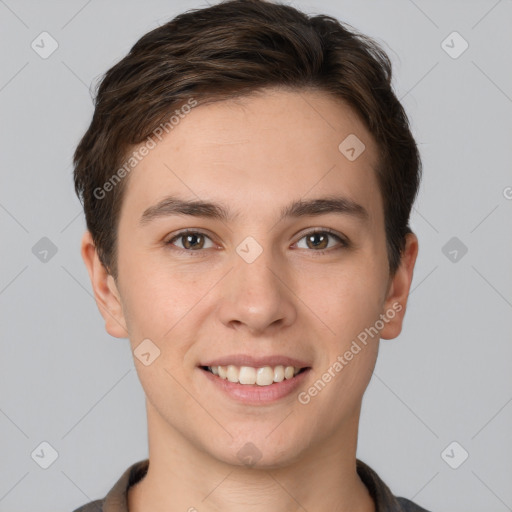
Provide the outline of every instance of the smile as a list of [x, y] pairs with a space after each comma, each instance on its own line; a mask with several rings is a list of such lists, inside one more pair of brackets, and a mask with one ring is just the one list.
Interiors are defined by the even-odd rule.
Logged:
[[256, 367], [245, 366], [227, 365], [225, 366], [203, 366], [202, 369], [211, 373], [217, 376], [221, 379], [226, 380], [232, 383], [237, 383], [247, 385], [269, 386], [275, 383], [279, 383], [285, 380], [291, 379], [308, 368], [279, 365], [273, 367], [271, 366]]

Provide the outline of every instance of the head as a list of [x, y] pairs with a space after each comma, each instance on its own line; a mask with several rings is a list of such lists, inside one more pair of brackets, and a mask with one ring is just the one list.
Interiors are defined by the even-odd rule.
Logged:
[[[395, 338], [400, 332], [417, 251], [417, 241], [408, 224], [420, 177], [420, 158], [403, 109], [392, 90], [390, 61], [377, 44], [329, 16], [308, 16], [291, 7], [257, 0], [234, 0], [183, 14], [143, 36], [123, 59], [106, 73], [98, 89], [93, 120], [75, 152], [75, 188], [84, 206], [87, 228], [81, 248], [109, 334], [129, 338], [134, 352], [146, 338], [157, 357], [147, 366], [135, 358], [154, 424], [171, 430], [220, 460], [235, 462], [237, 450], [251, 441], [262, 453], [261, 464], [285, 464], [341, 430], [355, 428], [362, 397], [373, 371], [380, 338]], [[211, 388], [203, 366], [234, 354], [289, 357], [305, 364], [301, 400], [294, 394], [263, 406], [239, 403]], [[294, 423], [268, 435], [284, 415], [283, 408], [295, 411]], [[211, 428], [218, 428], [222, 441], [211, 442]], [[191, 393], [199, 401], [188, 410]], [[319, 378], [324, 385], [307, 392]]]

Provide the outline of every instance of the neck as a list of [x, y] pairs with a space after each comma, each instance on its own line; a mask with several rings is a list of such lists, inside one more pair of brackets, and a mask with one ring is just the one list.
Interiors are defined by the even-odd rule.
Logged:
[[128, 512], [214, 512], [265, 512], [269, 510], [287, 512], [321, 512], [328, 510], [339, 512], [375, 512], [375, 505], [366, 488], [356, 471], [356, 456], [358, 416], [339, 432], [336, 439], [326, 439], [319, 445], [309, 447], [296, 461], [280, 467], [250, 467], [227, 464], [196, 448], [195, 444], [168, 425], [148, 403], [149, 468], [145, 477], [128, 491]]

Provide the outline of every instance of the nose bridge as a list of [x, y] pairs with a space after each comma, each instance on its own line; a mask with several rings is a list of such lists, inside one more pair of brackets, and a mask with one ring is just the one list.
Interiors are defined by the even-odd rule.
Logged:
[[[235, 279], [240, 286], [238, 292], [244, 297], [256, 296], [261, 293], [269, 302], [282, 293], [279, 282], [274, 275], [275, 270], [271, 271], [277, 265], [271, 249], [266, 249], [257, 254], [255, 249], [251, 247], [246, 254], [240, 255], [241, 250], [237, 250], [238, 256], [234, 267]], [[249, 259], [244, 259], [246, 255]]]
[[261, 331], [273, 324], [287, 325], [295, 320], [296, 313], [292, 295], [282, 281], [286, 281], [286, 275], [280, 275], [282, 272], [280, 262], [274, 257], [275, 251], [270, 247], [264, 247], [252, 237], [247, 237], [236, 248], [236, 254], [233, 254], [234, 262], [233, 270], [229, 274], [228, 281], [220, 309], [221, 319], [225, 324], [245, 324], [250, 331]]
[[282, 293], [279, 282], [275, 277], [271, 269], [277, 265], [271, 246], [262, 247], [253, 237], [248, 237], [236, 247], [237, 257], [234, 270], [236, 275], [237, 285], [238, 300], [253, 302], [252, 306], [253, 310], [266, 308], [269, 309]]

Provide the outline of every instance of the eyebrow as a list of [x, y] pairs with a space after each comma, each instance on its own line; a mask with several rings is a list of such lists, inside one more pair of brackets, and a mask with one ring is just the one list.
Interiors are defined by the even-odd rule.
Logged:
[[[174, 196], [167, 196], [156, 204], [147, 208], [143, 213], [140, 219], [140, 225], [145, 225], [158, 218], [179, 215], [183, 215], [214, 219], [226, 222], [231, 221], [240, 216], [238, 212], [233, 213], [225, 205], [197, 200], [184, 200]], [[320, 198], [305, 200], [300, 199], [282, 208], [280, 214], [280, 219], [324, 215], [333, 213], [347, 215], [365, 221], [369, 218], [368, 211], [361, 205], [346, 197], [336, 196], [328, 196]]]

